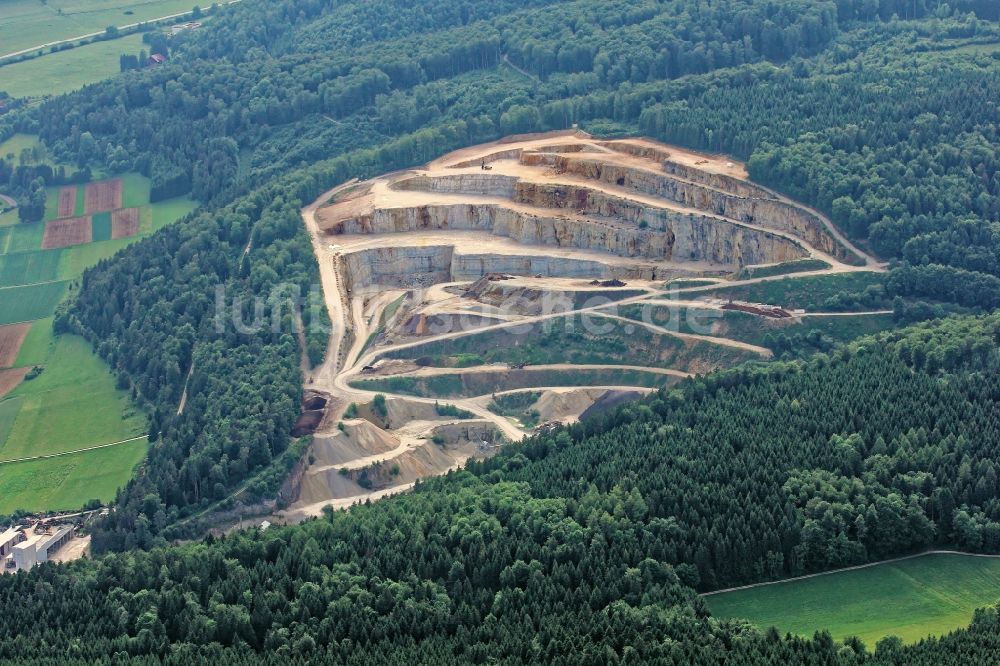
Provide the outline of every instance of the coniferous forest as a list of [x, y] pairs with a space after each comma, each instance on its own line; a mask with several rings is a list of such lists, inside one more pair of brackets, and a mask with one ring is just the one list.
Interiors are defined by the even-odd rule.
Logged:
[[[698, 592], [869, 562], [937, 546], [1000, 554], [1000, 317], [1000, 116], [1000, 6], [992, 0], [592, 0], [525, 2], [518, 0], [247, 0], [210, 10], [204, 28], [171, 38], [169, 61], [0, 115], [0, 137], [33, 132], [77, 174], [42, 174], [0, 159], [0, 175], [30, 209], [39, 207], [38, 184], [83, 177], [94, 167], [149, 176], [154, 200], [190, 193], [202, 208], [84, 273], [77, 295], [58, 312], [56, 328], [84, 335], [150, 417], [149, 456], [93, 533], [95, 558], [0, 578], [0, 661], [12, 663], [259, 663], [313, 661], [320, 663], [993, 664], [1000, 653], [998, 609], [979, 610], [969, 628], [920, 644], [836, 642], [826, 633], [802, 639], [711, 616]], [[308, 291], [319, 271], [298, 211], [331, 186], [427, 161], [449, 150], [515, 133], [570, 128], [574, 123], [599, 136], [638, 133], [695, 149], [724, 152], [746, 161], [753, 179], [826, 212], [847, 236], [889, 262], [880, 296], [922, 303], [932, 313], [963, 312], [796, 360], [757, 364], [690, 380], [596, 419], [541, 435], [400, 496], [296, 526], [194, 541], [187, 519], [244, 486], [251, 497], [274, 491], [263, 479], [285, 469], [302, 386], [301, 353], [317, 363], [326, 351], [322, 332], [298, 339], [285, 303], [267, 302], [287, 325], [248, 333], [215, 328], [216, 284], [232, 297], [267, 296], [278, 283]]]

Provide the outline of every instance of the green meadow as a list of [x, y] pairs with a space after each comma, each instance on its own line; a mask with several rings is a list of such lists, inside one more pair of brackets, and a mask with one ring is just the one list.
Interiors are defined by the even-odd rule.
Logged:
[[0, 288], [0, 325], [30, 321], [47, 317], [52, 314], [65, 293], [67, 285], [65, 282], [49, 282], [35, 285]]
[[938, 636], [968, 625], [976, 608], [994, 604], [1000, 599], [1000, 559], [953, 554], [931, 554], [912, 559], [875, 565], [870, 567], [703, 597], [713, 615], [728, 618], [745, 618], [762, 628], [773, 626], [783, 633], [811, 636], [817, 631], [828, 630], [836, 641], [851, 636], [858, 636], [871, 648], [883, 637], [894, 635], [910, 644], [930, 635]]
[[[0, 496], [0, 513], [10, 513], [18, 509], [37, 510], [74, 510], [93, 498], [106, 503], [113, 499], [117, 490], [143, 459], [148, 443], [144, 438], [112, 447], [30, 462], [0, 465], [0, 486], [4, 491]], [[0, 402], [0, 419], [3, 419], [2, 406]]]
[[19, 406], [16, 417], [0, 449], [0, 461], [71, 451], [122, 440], [144, 433], [146, 423], [145, 416], [133, 406], [126, 391], [116, 389], [114, 379], [101, 359], [94, 354], [89, 343], [81, 337], [70, 335], [52, 336], [50, 319], [36, 324], [44, 335], [47, 330], [49, 339], [41, 366], [45, 369], [35, 379], [23, 381], [4, 401], [17, 399]]
[[97, 42], [27, 60], [6, 65], [0, 67], [0, 89], [15, 97], [37, 97], [66, 93], [111, 77], [120, 72], [120, 54], [138, 54], [144, 47], [141, 33], [136, 33], [117, 39]]

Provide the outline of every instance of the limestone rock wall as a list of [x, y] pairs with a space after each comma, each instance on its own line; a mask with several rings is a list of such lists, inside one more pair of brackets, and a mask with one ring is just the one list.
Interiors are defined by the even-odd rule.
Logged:
[[447, 245], [420, 247], [400, 247], [378, 248], [359, 251], [344, 256], [344, 277], [345, 285], [350, 291], [369, 286], [381, 286], [407, 288], [426, 287], [437, 283], [451, 281], [451, 270], [454, 248]]
[[[648, 234], [638, 238], [637, 243], [651, 243], [640, 255], [631, 254], [623, 255], [689, 261], [707, 261], [720, 264], [745, 265], [786, 261], [805, 257], [807, 253], [804, 248], [781, 236], [737, 225], [712, 217], [657, 208], [648, 208], [629, 200], [585, 187], [519, 182], [515, 189], [514, 200], [545, 208], [570, 209], [583, 214], [606, 218], [605, 224], [618, 227], [623, 234], [630, 230], [629, 225]], [[617, 244], [619, 255], [622, 247], [631, 249], [630, 238], [623, 245]]]
[[625, 167], [596, 160], [580, 159], [551, 154], [530, 155], [526, 153], [522, 157], [563, 171], [663, 198], [685, 206], [788, 233], [841, 260], [856, 261], [854, 255], [828, 234], [822, 221], [815, 215], [805, 210], [777, 200], [749, 199], [674, 178], [669, 175]]
[[496, 196], [509, 198], [513, 196], [518, 178], [511, 176], [495, 175], [487, 172], [472, 174], [461, 174], [431, 177], [419, 175], [399, 180], [392, 184], [393, 189], [463, 194], [485, 196]]
[[605, 141], [598, 144], [614, 151], [638, 157], [645, 158], [661, 162], [671, 157], [669, 149], [656, 147], [644, 144], [633, 143], [625, 141]]
[[444, 229], [488, 231], [498, 236], [510, 238], [520, 243], [602, 251], [620, 256], [660, 260], [701, 261], [737, 267], [754, 264], [779, 262], [806, 256], [805, 250], [786, 238], [707, 217], [657, 209], [643, 209], [624, 200], [579, 188], [558, 192], [546, 186], [538, 187], [528, 184], [521, 189], [519, 196], [547, 208], [573, 208], [582, 200], [584, 212], [600, 218], [569, 217], [557, 214], [544, 216], [492, 204], [462, 204], [380, 209], [369, 214], [342, 221], [333, 230], [345, 233], [397, 233], [427, 229]]
[[517, 148], [498, 151], [487, 155], [481, 158], [477, 158], [463, 161], [454, 164], [449, 168], [464, 168], [478, 166], [485, 162], [487, 164], [496, 161], [506, 159], [519, 159], [522, 153], [522, 148]]
[[452, 270], [452, 276], [455, 281], [470, 281], [475, 280], [489, 273], [506, 273], [525, 276], [541, 275], [546, 277], [597, 278], [605, 279], [616, 275], [611, 266], [601, 262], [582, 259], [553, 258], [541, 255], [514, 255], [486, 253], [482, 254], [465, 254], [455, 255]]
[[695, 169], [683, 164], [667, 159], [662, 163], [665, 173], [690, 181], [702, 184], [745, 198], [775, 199], [774, 195], [763, 188], [749, 182], [723, 174], [718, 174]]

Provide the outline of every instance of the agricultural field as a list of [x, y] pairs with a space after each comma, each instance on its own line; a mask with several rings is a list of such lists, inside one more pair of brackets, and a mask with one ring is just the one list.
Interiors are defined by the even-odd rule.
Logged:
[[[0, 485], [5, 491], [0, 498], [0, 514], [19, 509], [44, 510], [77, 508], [90, 499], [110, 500], [119, 486], [128, 478], [145, 451], [145, 416], [131, 404], [127, 392], [117, 389], [107, 367], [93, 352], [88, 341], [73, 335], [53, 336], [51, 316], [32, 323], [20, 346], [12, 370], [0, 370]], [[137, 438], [124, 444], [79, 454], [22, 462], [6, 462], [12, 460], [57, 454]], [[20, 382], [8, 392], [4, 391], [2, 375], [9, 372], [21, 372]], [[32, 368], [40, 368], [41, 372], [31, 379]], [[32, 492], [32, 485], [41, 481], [45, 484]]]
[[[42, 223], [0, 225], [0, 485], [5, 491], [0, 500], [0, 514], [19, 508], [37, 510], [78, 508], [91, 499], [110, 500], [144, 455], [146, 417], [131, 404], [127, 393], [115, 387], [115, 379], [84, 339], [70, 335], [53, 335], [53, 314], [60, 301], [73, 290], [83, 270], [194, 209], [194, 202], [185, 198], [149, 204], [149, 180], [134, 173], [114, 178], [78, 186], [50, 188], [46, 218]], [[5, 143], [4, 149], [16, 151], [33, 146], [29, 136]], [[44, 492], [31, 488], [42, 479]], [[71, 453], [115, 443], [110, 447]]]
[[42, 2], [35, 0], [4, 0], [2, 4], [4, 20], [0, 27], [0, 56], [43, 44], [103, 31], [108, 25], [123, 26], [191, 10], [194, 4], [189, 0], [49, 0]]
[[89, 344], [80, 337], [69, 335], [51, 337], [51, 323], [38, 323], [42, 327], [48, 326], [49, 346], [42, 372], [32, 379], [23, 381], [7, 398], [20, 401], [17, 416], [0, 449], [0, 461], [71, 451], [126, 439], [143, 433], [146, 424], [144, 415], [129, 403], [127, 392], [116, 389], [113, 378], [104, 364], [92, 351]]
[[828, 630], [835, 640], [857, 635], [871, 648], [881, 638], [893, 634], [909, 644], [931, 635], [938, 636], [968, 625], [976, 608], [994, 604], [1000, 596], [1000, 559], [953, 554], [933, 554], [910, 559], [788, 582], [705, 596], [704, 600], [713, 614], [718, 617], [747, 618], [762, 629], [773, 625], [781, 632], [809, 636], [819, 630]]
[[67, 286], [67, 282], [47, 282], [34, 285], [0, 288], [0, 325], [31, 321], [51, 315], [65, 294]]
[[22, 61], [0, 66], [0, 89], [15, 97], [37, 97], [66, 93], [113, 76], [120, 72], [120, 54], [137, 54], [145, 47], [141, 34], [137, 33], [112, 40], [100, 41]]

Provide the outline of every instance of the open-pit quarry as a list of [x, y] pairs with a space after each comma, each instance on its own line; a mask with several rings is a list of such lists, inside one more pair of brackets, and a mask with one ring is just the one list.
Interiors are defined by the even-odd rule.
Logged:
[[[540, 429], [593, 414], [695, 374], [770, 357], [769, 349], [721, 335], [712, 315], [735, 307], [761, 319], [807, 315], [781, 310], [781, 304], [739, 304], [700, 297], [713, 286], [784, 278], [779, 269], [768, 276], [740, 280], [749, 267], [809, 266], [797, 276], [883, 269], [846, 240], [823, 215], [749, 181], [743, 165], [726, 157], [697, 154], [644, 139], [600, 140], [578, 131], [519, 137], [457, 151], [417, 168], [335, 188], [301, 211], [319, 261], [324, 295], [333, 327], [325, 362], [309, 370], [300, 431], [315, 434], [311, 450], [288, 483], [291, 503], [281, 516], [290, 521], [408, 489], [420, 478], [441, 474]], [[664, 307], [678, 314], [669, 321], [636, 314]]]

